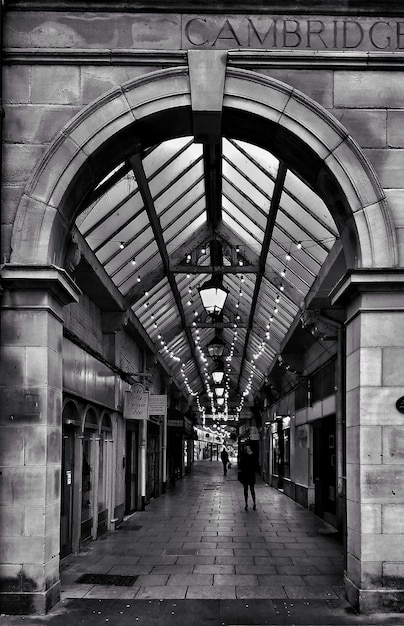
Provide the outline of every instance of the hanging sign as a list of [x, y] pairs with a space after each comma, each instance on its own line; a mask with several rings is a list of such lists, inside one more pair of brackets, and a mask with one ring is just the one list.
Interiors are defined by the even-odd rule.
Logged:
[[148, 413], [149, 393], [145, 391], [143, 386], [139, 384], [131, 387], [130, 391], [126, 392], [126, 398], [124, 414], [124, 418], [135, 420], [147, 419]]
[[149, 416], [167, 416], [167, 396], [165, 395], [150, 394], [149, 399], [148, 412]]

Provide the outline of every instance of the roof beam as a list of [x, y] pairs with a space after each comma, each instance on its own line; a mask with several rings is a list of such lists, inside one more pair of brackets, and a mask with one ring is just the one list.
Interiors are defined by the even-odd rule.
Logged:
[[244, 348], [239, 371], [238, 388], [240, 387], [243, 369], [246, 358], [250, 336], [253, 325], [257, 303], [263, 277], [265, 273], [267, 257], [278, 210], [286, 176], [287, 168], [283, 162], [280, 162], [275, 183], [273, 194], [271, 201], [264, 237], [259, 260], [259, 272], [257, 273], [251, 305], [249, 320], [244, 344]]
[[142, 282], [137, 283], [129, 290], [125, 296], [127, 302], [130, 307], [135, 304], [137, 300], [141, 299], [144, 296], [144, 292], [151, 291], [151, 289], [160, 283], [164, 279], [165, 275], [163, 266], [161, 263], [152, 271], [147, 273], [147, 275], [140, 281]]
[[200, 370], [198, 362], [196, 358], [195, 347], [191, 331], [187, 325], [180, 294], [176, 282], [175, 277], [170, 270], [169, 256], [166, 247], [160, 222], [156, 210], [147, 179], [140, 154], [137, 153], [129, 159], [138, 183], [139, 188], [145, 208], [162, 261], [163, 270], [168, 279], [173, 296], [180, 316], [182, 327], [186, 334], [190, 349], [190, 352], [194, 360], [203, 386], [204, 386], [204, 379]]
[[218, 144], [205, 144], [203, 149], [204, 155], [205, 186], [207, 213], [207, 219], [214, 232], [218, 225], [222, 220], [221, 195], [222, 197], [222, 143]]

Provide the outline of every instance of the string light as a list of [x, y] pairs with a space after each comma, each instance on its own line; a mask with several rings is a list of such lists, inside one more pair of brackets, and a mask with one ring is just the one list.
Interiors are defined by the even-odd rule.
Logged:
[[[266, 327], [265, 336], [258, 345], [251, 361], [251, 370], [247, 380], [247, 384], [240, 398], [239, 406], [234, 410], [237, 414], [241, 413], [245, 401], [244, 398], [248, 396], [252, 388], [254, 377], [259, 371], [257, 368], [256, 362], [264, 352], [271, 336], [270, 331], [271, 323], [274, 319], [274, 317], [279, 311], [278, 307], [274, 305], [273, 312]], [[233, 327], [233, 338], [231, 344], [229, 355], [226, 357], [227, 367], [230, 373], [230, 364], [234, 354], [237, 337], [237, 322], [242, 318], [237, 313]], [[185, 377], [184, 366], [182, 363], [181, 372], [189, 394], [196, 398], [196, 403], [201, 414], [205, 416], [206, 410], [200, 403], [199, 394], [194, 391], [189, 384], [188, 377]], [[200, 333], [195, 320], [191, 323], [195, 330], [195, 341], [201, 361], [205, 364], [207, 360], [200, 345]], [[173, 350], [170, 350], [159, 332], [158, 336], [162, 346], [161, 350], [171, 358], [180, 361]], [[201, 369], [205, 370], [201, 374], [205, 380], [205, 387], [208, 393], [210, 392], [209, 377], [206, 365], [201, 365]], [[274, 302], [278, 305], [285, 290], [285, 286], [282, 282], [278, 287], [278, 293], [275, 294]], [[212, 405], [212, 415], [220, 415], [221, 419], [227, 415], [227, 403], [228, 391], [226, 391], [226, 398], [224, 409], [224, 413], [219, 413], [216, 407]], [[290, 251], [285, 255], [286, 263], [280, 273], [282, 279], [286, 275], [288, 268], [287, 264], [292, 258]], [[240, 284], [245, 282], [245, 278], [241, 274], [240, 279], [239, 299], [245, 295]], [[192, 287], [188, 286], [188, 291], [191, 295], [187, 301], [188, 306], [192, 306]], [[302, 242], [299, 241], [295, 243], [297, 250], [302, 250]], [[230, 374], [226, 372], [226, 390], [230, 388], [228, 376]], [[196, 319], [199, 317], [198, 311], [194, 310], [193, 313]], [[186, 255], [187, 262], [191, 262], [191, 254]], [[240, 258], [237, 263], [242, 266], [244, 261]], [[240, 308], [240, 299], [236, 304], [236, 309]], [[131, 263], [136, 265], [136, 260], [133, 256]], [[202, 248], [202, 253], [206, 255], [206, 248]], [[141, 278], [139, 273], [136, 281], [140, 282]], [[158, 324], [154, 322], [153, 327], [158, 329]], [[143, 304], [147, 308], [149, 305], [149, 301]], [[125, 246], [124, 242], [121, 242], [121, 249]], [[149, 292], [145, 291], [143, 295], [147, 296]], [[285, 369], [290, 369], [290, 367], [285, 365]], [[187, 279], [191, 277], [188, 272]], [[235, 249], [239, 252], [239, 246]], [[154, 319], [153, 314], [150, 318]]]

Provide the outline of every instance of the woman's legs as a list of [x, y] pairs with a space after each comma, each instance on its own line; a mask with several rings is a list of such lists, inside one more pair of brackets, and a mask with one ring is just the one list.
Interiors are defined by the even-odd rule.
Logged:
[[248, 507], [248, 483], [243, 483], [244, 493], [245, 505], [245, 509], [249, 508]]
[[251, 498], [252, 496], [253, 504], [253, 508], [255, 511], [256, 507], [256, 499], [255, 490], [255, 486], [254, 484], [250, 484]]

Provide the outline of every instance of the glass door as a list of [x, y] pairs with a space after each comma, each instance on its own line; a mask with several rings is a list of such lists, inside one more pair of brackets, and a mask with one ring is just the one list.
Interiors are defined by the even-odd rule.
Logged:
[[72, 552], [73, 513], [73, 497], [74, 475], [74, 427], [69, 425], [64, 424], [62, 435], [62, 463], [61, 496], [60, 548], [60, 557], [63, 558]]

